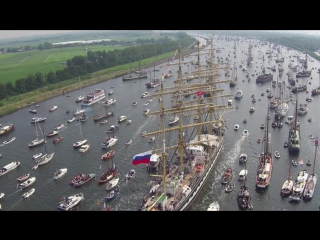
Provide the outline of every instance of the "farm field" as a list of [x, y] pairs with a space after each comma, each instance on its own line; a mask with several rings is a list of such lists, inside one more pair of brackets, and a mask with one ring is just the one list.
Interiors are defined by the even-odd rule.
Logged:
[[40, 72], [44, 75], [51, 71], [55, 72], [64, 68], [65, 64], [64, 63], [75, 56], [83, 55], [84, 57], [87, 53], [87, 51], [111, 51], [115, 49], [122, 49], [126, 47], [120, 46], [116, 46], [94, 45], [92, 46], [80, 46], [57, 48], [50, 49], [39, 51], [41, 50], [33, 50], [24, 52], [14, 53], [0, 54], [0, 83], [5, 84], [12, 81], [13, 85], [16, 80], [27, 77], [29, 73], [30, 74], [35, 74], [36, 72]]

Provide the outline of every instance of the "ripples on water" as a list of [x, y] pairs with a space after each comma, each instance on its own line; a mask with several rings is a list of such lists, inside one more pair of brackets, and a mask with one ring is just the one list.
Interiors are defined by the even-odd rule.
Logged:
[[[55, 151], [55, 156], [51, 162], [35, 170], [31, 170], [35, 163], [31, 156], [39, 151], [44, 152], [44, 146], [28, 149], [28, 143], [36, 137], [34, 125], [29, 122], [34, 115], [30, 114], [26, 108], [0, 118], [1, 125], [11, 122], [15, 123], [15, 130], [8, 135], [0, 137], [0, 143], [13, 136], [17, 139], [8, 145], [0, 147], [0, 151], [4, 155], [0, 159], [1, 167], [15, 160], [21, 161], [21, 165], [16, 169], [0, 178], [0, 191], [6, 194], [1, 203], [3, 210], [13, 211], [40, 210], [49, 210], [56, 211], [59, 200], [64, 196], [83, 191], [85, 199], [75, 210], [84, 211], [95, 211], [103, 208], [106, 194], [105, 184], [99, 186], [95, 180], [78, 188], [69, 185], [70, 180], [78, 173], [88, 173], [95, 172], [98, 178], [113, 161], [102, 161], [101, 156], [106, 150], [101, 149], [100, 144], [107, 135], [105, 132], [111, 125], [116, 124], [117, 118], [122, 115], [132, 120], [131, 124], [120, 123], [120, 128], [115, 134], [119, 139], [116, 145], [111, 148], [117, 152], [113, 160], [119, 170], [121, 192], [119, 197], [107, 204], [113, 210], [120, 210], [136, 211], [144, 195], [150, 190], [150, 182], [152, 178], [146, 170], [146, 165], [132, 165], [132, 157], [136, 154], [155, 148], [161, 148], [162, 144], [158, 136], [155, 143], [148, 143], [146, 139], [141, 137], [140, 133], [144, 131], [150, 132], [158, 130], [162, 120], [156, 116], [145, 117], [142, 113], [145, 108], [155, 111], [159, 110], [159, 103], [156, 98], [147, 106], [143, 105], [147, 100], [140, 97], [147, 90], [145, 86], [149, 79], [142, 79], [136, 82], [132, 81], [122, 82], [121, 78], [116, 78], [94, 86], [90, 86], [84, 89], [85, 94], [100, 86], [108, 92], [112, 86], [117, 102], [113, 105], [104, 107], [101, 102], [85, 109], [89, 118], [82, 126], [83, 135], [91, 145], [89, 151], [83, 154], [73, 149], [72, 143], [80, 139], [80, 129], [78, 121], [66, 125], [60, 131], [59, 135], [64, 137], [63, 141], [55, 145], [51, 142], [55, 137], [49, 138], [47, 144], [48, 152]], [[255, 190], [255, 178], [258, 162], [257, 156], [263, 151], [262, 145], [256, 142], [258, 138], [263, 138], [264, 131], [260, 129], [260, 124], [265, 122], [268, 100], [266, 96], [260, 97], [261, 92], [266, 93], [266, 88], [271, 88], [269, 84], [259, 86], [255, 84], [256, 76], [252, 77], [253, 82], [241, 81], [246, 80], [245, 73], [238, 67], [241, 60], [246, 60], [246, 54], [248, 47], [248, 42], [244, 42], [237, 49], [237, 58], [231, 60], [236, 62], [239, 82], [236, 87], [230, 88], [228, 84], [219, 84], [225, 90], [225, 94], [235, 94], [238, 88], [243, 90], [244, 96], [239, 102], [234, 100], [234, 104], [239, 106], [239, 110], [231, 110], [226, 113], [228, 130], [225, 135], [225, 147], [216, 166], [202, 191], [190, 209], [194, 211], [206, 209], [210, 203], [217, 200], [222, 211], [228, 211], [238, 210], [236, 196], [242, 183], [237, 181], [238, 173], [245, 167], [239, 164], [238, 159], [241, 153], [246, 153], [248, 157], [247, 165], [248, 177], [246, 184], [251, 192], [254, 209], [263, 211], [274, 210], [280, 211], [289, 210], [317, 210], [320, 191], [318, 183], [313, 199], [309, 202], [293, 203], [280, 197], [280, 189], [288, 175], [290, 160], [287, 150], [283, 148], [283, 143], [288, 137], [289, 126], [285, 123], [282, 129], [269, 128], [272, 136], [271, 152], [280, 151], [281, 159], [275, 159], [271, 183], [268, 189], [262, 193]], [[66, 114], [67, 110], [73, 111], [81, 107], [75, 101], [76, 97], [80, 95], [79, 91], [69, 93], [70, 97], [61, 96], [40, 103], [37, 115], [47, 117], [44, 127], [45, 132], [52, 131], [55, 126], [66, 122], [72, 115]], [[300, 155], [292, 157], [297, 160], [302, 158], [314, 160], [314, 147], [311, 140], [306, 136], [310, 134], [319, 134], [319, 118], [316, 113], [320, 96], [314, 96], [314, 101], [308, 104], [309, 112], [304, 116], [300, 116], [302, 147]], [[37, 190], [28, 200], [22, 200], [21, 196], [25, 190], [17, 190], [16, 178], [28, 172], [37, 177], [36, 182], [32, 186]], [[234, 169], [234, 176], [232, 181], [237, 186], [232, 193], [224, 193], [225, 186], [221, 186], [220, 179], [225, 169], [230, 166]], [[258, 48], [253, 48], [254, 65], [248, 68], [250, 73], [261, 72], [262, 56], [258, 54]], [[114, 109], [115, 116], [108, 118], [108, 123], [102, 126], [98, 123], [93, 122], [94, 115], [103, 113]], [[224, 43], [219, 41], [218, 45], [226, 49], [214, 55], [224, 57], [233, 52], [234, 42]], [[68, 167], [67, 175], [58, 180], [51, 180], [56, 169]], [[319, 77], [314, 69], [312, 73], [313, 80], [309, 80], [308, 91], [317, 86]], [[126, 184], [124, 177], [127, 172], [134, 168], [137, 173], [136, 178]], [[177, 77], [177, 66], [173, 66], [174, 76], [165, 80], [164, 87], [171, 86]], [[287, 52], [283, 49], [282, 54], [285, 58], [283, 65], [286, 73], [291, 53]], [[173, 144], [178, 140], [174, 133], [169, 133], [167, 139], [167, 145]], [[262, 99], [254, 105], [250, 102], [252, 93]], [[184, 72], [198, 69], [192, 65], [183, 65], [182, 70]], [[299, 92], [299, 102], [304, 102], [308, 94]], [[295, 177], [302, 166], [292, 167], [292, 176]], [[290, 109], [287, 115], [294, 115], [294, 104], [290, 103]], [[59, 109], [49, 114], [49, 110], [53, 105], [57, 105]], [[125, 148], [124, 143], [133, 138], [133, 144]], [[245, 128], [251, 134], [247, 137], [243, 137], [242, 133]], [[254, 106], [256, 110], [253, 114], [249, 114], [249, 106]], [[265, 54], [265, 66], [275, 65], [274, 61], [269, 64]], [[309, 68], [316, 67], [318, 62], [309, 62]], [[241, 128], [237, 131], [233, 130], [234, 124], [239, 124]], [[304, 166], [310, 174], [313, 167]], [[131, 107], [133, 101], [139, 102], [137, 106]], [[162, 74], [167, 67], [163, 67], [158, 74]], [[265, 53], [267, 46], [259, 48]], [[248, 119], [247, 125], [242, 123], [243, 119]], [[314, 120], [310, 123], [306, 122], [309, 117]], [[286, 74], [278, 80], [286, 80]], [[201, 62], [205, 62], [204, 56], [201, 56]], [[320, 169], [316, 164], [316, 173]], [[164, 107], [169, 107], [169, 100]], [[223, 71], [221, 79], [225, 79]], [[299, 79], [303, 84], [306, 80]], [[187, 137], [192, 133], [186, 132]], [[286, 87], [286, 94], [290, 93]], [[197, 58], [191, 56], [190, 60]], [[184, 118], [184, 122], [190, 121]]]

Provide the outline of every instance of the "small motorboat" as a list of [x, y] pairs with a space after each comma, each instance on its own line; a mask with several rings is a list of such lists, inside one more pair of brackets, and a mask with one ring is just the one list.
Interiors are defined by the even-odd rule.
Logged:
[[309, 118], [308, 121], [309, 123], [312, 122], [312, 118]]
[[260, 126], [260, 129], [265, 129], [265, 124], [263, 122]]
[[61, 135], [59, 138], [53, 140], [53, 144], [54, 142], [55, 144], [60, 142], [64, 139], [63, 138]]
[[125, 179], [127, 181], [132, 180], [134, 177], [135, 179], [136, 171], [133, 169], [132, 169], [126, 174]]
[[66, 174], [67, 172], [67, 168], [63, 168], [58, 170], [54, 173], [53, 179], [55, 179], [55, 180], [60, 178]]
[[28, 198], [35, 192], [35, 188], [33, 188], [23, 194], [22, 197], [23, 199], [27, 199]]
[[22, 183], [17, 186], [21, 189], [22, 189], [26, 188], [33, 184], [36, 180], [36, 177], [32, 177]]
[[151, 143], [155, 141], [155, 137], [150, 137], [148, 140], [149, 143]]
[[29, 109], [29, 112], [32, 113], [37, 113], [37, 110], [35, 109]]
[[116, 187], [119, 181], [119, 177], [115, 177], [117, 178], [114, 178], [108, 182], [106, 186], [106, 190], [111, 190]]
[[125, 146], [128, 146], [132, 144], [132, 139], [128, 140], [125, 144]]
[[254, 107], [250, 107], [249, 111], [250, 113], [254, 113], [255, 111]]
[[248, 130], [244, 130], [242, 135], [246, 137], [250, 135], [249, 134]]
[[4, 198], [5, 194], [6, 193], [1, 192], [0, 195], [0, 200], [2, 200]]
[[292, 159], [291, 161], [293, 165], [294, 166], [298, 166], [298, 162]]
[[70, 110], [68, 110], [67, 109], [66, 114], [69, 114], [70, 112]]
[[275, 158], [280, 158], [280, 153], [277, 151], [276, 150], [274, 154]]
[[52, 106], [54, 107], [50, 108], [49, 112], [51, 112], [55, 111], [58, 107], [59, 106]]
[[101, 156], [101, 159], [104, 160], [108, 160], [112, 158], [113, 156], [114, 158], [115, 152], [114, 150], [111, 150], [107, 152]]
[[42, 156], [42, 153], [37, 153], [33, 155], [33, 158], [34, 160], [37, 159]]
[[238, 180], [240, 181], [244, 181], [246, 179], [248, 171], [245, 169], [244, 169], [240, 171], [239, 174]]
[[14, 141], [15, 139], [15, 137], [11, 137], [13, 138], [10, 138], [2, 143], [5, 145], [8, 144]]
[[261, 139], [259, 139], [258, 138], [257, 143], [261, 143]]
[[143, 136], [148, 132], [144, 131], [143, 132], [142, 131], [140, 135]]
[[107, 123], [108, 121], [105, 119], [104, 121], [103, 119], [100, 123], [100, 125], [103, 125]]
[[247, 120], [245, 119], [244, 118], [243, 123], [247, 123]]
[[307, 160], [306, 163], [307, 166], [311, 166], [311, 161], [309, 160]]
[[137, 104], [137, 102], [133, 102], [132, 105], [132, 106], [136, 106]]
[[84, 153], [88, 151], [90, 147], [90, 144], [88, 143], [83, 145], [79, 148], [79, 152]]
[[64, 124], [60, 124], [56, 126], [55, 126], [54, 130], [59, 130], [64, 127]]
[[235, 124], [234, 129], [235, 131], [239, 130], [239, 124]]
[[247, 161], [247, 157], [248, 159], [247, 154], [243, 153], [241, 153], [239, 159], [239, 163], [242, 164], [246, 163]]
[[286, 148], [288, 147], [288, 141], [285, 141], [283, 146]]
[[75, 121], [75, 117], [71, 117], [73, 118], [67, 120], [67, 123], [71, 123], [71, 122]]
[[126, 123], [126, 125], [128, 125], [132, 123], [132, 120], [127, 120]]
[[235, 186], [235, 184], [228, 184], [226, 188], [225, 187], [225, 192], [228, 193], [232, 192], [234, 190]]
[[233, 171], [231, 167], [230, 167], [226, 169], [221, 178], [221, 183], [224, 184], [228, 184], [232, 178], [233, 176]]
[[50, 132], [45, 136], [50, 137], [57, 135], [59, 132], [60, 131], [55, 130], [51, 132]]
[[211, 203], [207, 209], [207, 211], [219, 211], [220, 209], [219, 203], [217, 201], [213, 201], [215, 202]]
[[24, 181], [30, 177], [30, 173], [26, 173], [28, 174], [25, 174], [17, 178], [17, 181], [20, 182]]
[[121, 189], [117, 186], [106, 196], [105, 201], [110, 201], [114, 199], [119, 196], [120, 190]]

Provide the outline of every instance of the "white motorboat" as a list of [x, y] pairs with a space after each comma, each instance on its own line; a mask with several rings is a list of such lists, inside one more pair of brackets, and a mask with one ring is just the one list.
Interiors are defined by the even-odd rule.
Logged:
[[242, 164], [246, 163], [247, 161], [247, 157], [248, 159], [247, 154], [243, 153], [241, 153], [239, 159], [239, 163]]
[[21, 189], [22, 189], [26, 188], [33, 184], [36, 180], [36, 177], [32, 177], [28, 179], [22, 183], [17, 186]]
[[303, 196], [303, 192], [305, 188], [308, 177], [309, 174], [308, 174], [306, 170], [301, 170], [298, 174], [298, 175], [296, 179], [293, 186], [293, 191], [291, 195], [288, 197], [292, 200], [296, 201], [300, 201], [302, 196]]
[[132, 106], [136, 106], [137, 104], [137, 102], [133, 102], [132, 105]]
[[72, 113], [74, 114], [72, 115], [76, 116], [84, 113], [86, 111], [83, 109], [78, 109]]
[[291, 124], [294, 120], [294, 116], [288, 116], [286, 120], [285, 121], [286, 124]]
[[297, 113], [300, 115], [303, 115], [307, 113], [308, 112], [308, 108], [305, 106], [301, 106], [297, 109]]
[[277, 151], [276, 150], [274, 154], [275, 158], [280, 158], [280, 153]]
[[246, 179], [248, 171], [246, 169], [242, 169], [239, 173], [238, 181], [239, 180], [240, 181], [244, 181]]
[[120, 123], [126, 120], [127, 118], [127, 117], [123, 115], [119, 117], [118, 116], [118, 121], [116, 122]]
[[33, 158], [34, 160], [37, 159], [42, 156], [42, 153], [37, 153], [33, 155]]
[[114, 178], [108, 182], [106, 186], [106, 190], [111, 190], [115, 187], [116, 187], [119, 181], [119, 177], [115, 177], [117, 178]]
[[126, 181], [133, 180], [131, 179], [135, 178], [136, 172], [134, 169], [130, 169], [132, 170], [128, 170], [130, 171], [126, 174], [125, 179]]
[[116, 103], [116, 98], [111, 98], [113, 99], [106, 99], [106, 100], [103, 105], [106, 106], [112, 105], [112, 104]]
[[75, 117], [71, 117], [73, 118], [67, 120], [67, 123], [73, 123], [71, 122], [75, 121]]
[[178, 116], [175, 116], [173, 117], [169, 120], [168, 125], [174, 125], [175, 124], [180, 120]]
[[87, 139], [83, 139], [78, 141], [74, 143], [73, 144], [74, 149], [75, 148], [79, 148], [83, 145], [87, 143]]
[[80, 95], [80, 96], [77, 97], [75, 101], [78, 102], [82, 102], [80, 101], [84, 100], [85, 97]]
[[79, 152], [82, 152], [83, 153], [88, 151], [90, 147], [90, 143], [89, 145], [88, 143], [83, 145], [79, 148]]
[[218, 202], [216, 201], [212, 203], [211, 203], [207, 209], [207, 211], [220, 211], [220, 207]]
[[67, 168], [63, 168], [58, 170], [54, 173], [53, 179], [55, 179], [55, 180], [60, 178], [66, 174], [67, 172]]
[[5, 194], [6, 193], [1, 192], [0, 195], [0, 200], [2, 200], [4, 198]]
[[243, 94], [242, 90], [238, 90], [234, 98], [237, 100], [241, 100], [243, 96]]
[[45, 136], [50, 137], [57, 135], [59, 132], [60, 131], [55, 130], [51, 132], [50, 132]]
[[104, 148], [108, 149], [109, 148], [116, 144], [117, 140], [118, 141], [117, 137], [113, 136], [114, 137], [109, 137], [104, 140], [101, 144], [101, 147]]
[[31, 123], [36, 123], [41, 122], [46, 120], [46, 117], [35, 117], [31, 119]]
[[150, 109], [146, 109], [143, 111], [143, 115], [147, 116], [146, 115], [150, 112]]
[[125, 144], [125, 146], [128, 146], [132, 144], [132, 139], [128, 140]]
[[249, 134], [248, 130], [244, 130], [242, 135], [246, 137], [250, 135]]
[[144, 98], [150, 96], [150, 93], [148, 92], [146, 92], [142, 94], [141, 98]]
[[71, 210], [81, 202], [84, 198], [84, 194], [82, 193], [78, 193], [76, 194], [75, 194], [65, 197], [62, 198], [58, 205], [58, 210], [63, 211], [67, 211]]
[[50, 108], [49, 112], [51, 112], [55, 111], [58, 107], [59, 106], [52, 106], [54, 107]]
[[148, 140], [149, 143], [155, 142], [155, 137], [150, 137]]
[[234, 129], [235, 131], [239, 130], [239, 124], [235, 124]]
[[9, 172], [11, 171], [20, 165], [20, 161], [16, 161], [12, 162], [6, 165], [0, 169], [0, 176], [4, 175]]
[[54, 129], [56, 130], [59, 130], [64, 127], [64, 124], [60, 124], [56, 126], [55, 127]]
[[127, 120], [126, 123], [128, 125], [130, 125], [132, 122], [132, 120]]
[[119, 129], [119, 126], [115, 125], [111, 125], [110, 128], [105, 132], [108, 133], [112, 133]]
[[13, 138], [10, 138], [2, 143], [5, 145], [8, 144], [14, 141], [15, 139], [15, 137], [11, 137]]
[[22, 197], [23, 199], [27, 199], [28, 198], [35, 192], [35, 188], [33, 188], [23, 194]]

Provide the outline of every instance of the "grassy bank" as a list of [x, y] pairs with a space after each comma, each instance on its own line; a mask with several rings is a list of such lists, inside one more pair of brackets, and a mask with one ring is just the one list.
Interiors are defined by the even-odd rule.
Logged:
[[[60, 95], [64, 94], [80, 89], [79, 80], [78, 78], [75, 78], [52, 85], [41, 88], [34, 91], [19, 95], [7, 98], [0, 101], [0, 117], [18, 110], [25, 107], [30, 106], [35, 103], [38, 103]], [[107, 69], [85, 76], [81, 77], [83, 87], [89, 86], [115, 78], [124, 75], [130, 71], [130, 64], [126, 64], [117, 66]], [[150, 67], [152, 63], [156, 62], [160, 64], [160, 66], [165, 67], [165, 62], [172, 58], [174, 52], [171, 52], [154, 57], [142, 60], [140, 63], [142, 68]], [[131, 70], [138, 70], [139, 62], [135, 62], [131, 64]]]

